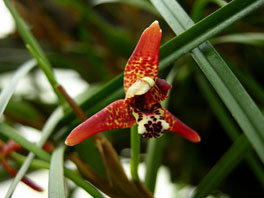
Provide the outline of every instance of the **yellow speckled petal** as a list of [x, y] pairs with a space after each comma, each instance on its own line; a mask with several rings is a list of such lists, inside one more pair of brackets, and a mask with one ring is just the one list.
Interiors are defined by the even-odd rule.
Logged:
[[129, 87], [136, 82], [137, 79], [145, 77], [149, 77], [153, 79], [154, 80], [157, 78], [159, 61], [159, 52], [161, 36], [161, 29], [160, 29], [158, 21], [154, 21], [143, 33], [139, 41], [126, 66], [124, 74], [124, 87], [125, 93], [126, 93]]
[[99, 132], [100, 132], [112, 129], [121, 128], [127, 128], [132, 127], [136, 123], [135, 119], [132, 114], [131, 114], [128, 106], [125, 100], [117, 100], [109, 105], [105, 108], [97, 113], [81, 124], [74, 129], [73, 130], [67, 138], [65, 142], [67, 145], [72, 146], [78, 144], [89, 137]]

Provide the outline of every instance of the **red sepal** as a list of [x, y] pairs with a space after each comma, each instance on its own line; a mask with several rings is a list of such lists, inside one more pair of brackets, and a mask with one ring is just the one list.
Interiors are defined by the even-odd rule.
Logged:
[[129, 59], [125, 69], [124, 76], [124, 87], [125, 93], [130, 86], [136, 82], [136, 80], [145, 77], [149, 77], [153, 79], [154, 81], [157, 77], [159, 64], [159, 52], [161, 36], [161, 30], [158, 21], [155, 21], [143, 32], [139, 41], [134, 51]]
[[89, 137], [99, 132], [100, 132], [112, 129], [121, 128], [128, 128], [132, 126], [136, 123], [135, 119], [129, 111], [129, 108], [125, 100], [117, 100], [106, 107], [75, 128], [66, 139], [65, 143], [70, 146], [76, 145]]
[[164, 120], [169, 123], [170, 127], [169, 127], [168, 131], [175, 133], [176, 133], [193, 142], [200, 142], [200, 137], [197, 132], [192, 129], [186, 125], [181, 121], [178, 119], [167, 110], [164, 108], [163, 107], [164, 113]]

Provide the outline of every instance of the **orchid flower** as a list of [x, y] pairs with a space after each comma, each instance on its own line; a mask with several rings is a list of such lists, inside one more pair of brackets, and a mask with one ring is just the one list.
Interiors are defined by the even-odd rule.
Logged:
[[168, 91], [171, 87], [165, 80], [158, 78], [159, 60], [159, 52], [161, 36], [161, 30], [158, 21], [155, 21], [144, 31], [134, 51], [129, 59], [124, 72], [124, 83], [125, 99], [118, 100], [112, 103], [97, 113], [75, 128], [66, 139], [65, 143], [70, 146], [76, 145], [94, 134], [111, 129], [124, 128], [129, 128], [137, 124], [138, 126], [138, 133], [146, 138], [159, 137], [166, 131], [176, 133], [184, 137], [193, 142], [199, 142], [200, 138], [197, 133], [171, 114], [171, 113], [159, 104], [168, 96]]

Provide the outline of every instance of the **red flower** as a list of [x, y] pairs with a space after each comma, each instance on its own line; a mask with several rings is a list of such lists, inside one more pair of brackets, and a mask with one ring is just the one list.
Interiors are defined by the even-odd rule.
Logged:
[[159, 52], [161, 36], [161, 30], [158, 21], [155, 21], [144, 31], [137, 45], [126, 66], [124, 74], [124, 90], [127, 98], [119, 100], [112, 103], [75, 128], [66, 139], [65, 143], [70, 146], [76, 145], [96, 133], [112, 129], [121, 128], [128, 128], [138, 123], [138, 133], [146, 138], [159, 137], [166, 131], [174, 132], [184, 137], [193, 142], [199, 142], [200, 138], [198, 134], [175, 117], [167, 110], [161, 107], [160, 103], [167, 97], [168, 91], [171, 87], [165, 80], [157, 78], [159, 65]]

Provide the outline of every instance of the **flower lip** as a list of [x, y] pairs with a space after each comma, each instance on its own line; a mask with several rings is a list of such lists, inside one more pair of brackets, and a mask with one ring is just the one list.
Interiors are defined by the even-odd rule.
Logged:
[[135, 111], [135, 108], [132, 114], [135, 116], [138, 126], [138, 133], [142, 135], [145, 138], [150, 138], [154, 137], [157, 138], [161, 136], [169, 127], [169, 125], [164, 119], [163, 115], [164, 111], [162, 109], [160, 105], [154, 105], [158, 107], [157, 108], [149, 112], [139, 111]]

